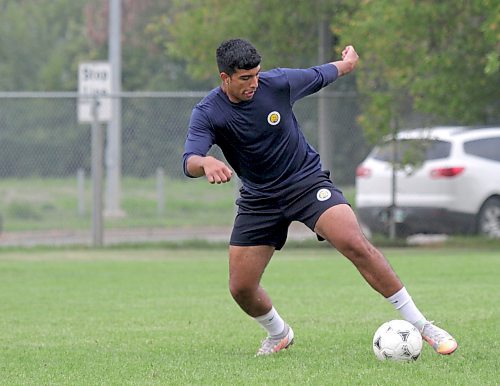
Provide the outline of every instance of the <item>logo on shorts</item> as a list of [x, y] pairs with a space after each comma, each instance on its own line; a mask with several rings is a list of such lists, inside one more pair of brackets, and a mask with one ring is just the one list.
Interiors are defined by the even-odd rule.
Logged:
[[331, 192], [327, 189], [325, 188], [321, 188], [317, 193], [317, 200], [320, 201], [324, 201], [328, 200], [331, 196]]
[[281, 119], [280, 113], [276, 111], [273, 111], [269, 113], [267, 119], [268, 123], [273, 126], [279, 124], [279, 123]]

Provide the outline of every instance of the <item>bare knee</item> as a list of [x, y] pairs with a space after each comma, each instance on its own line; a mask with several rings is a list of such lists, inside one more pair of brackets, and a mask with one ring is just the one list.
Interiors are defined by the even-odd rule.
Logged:
[[243, 302], [253, 297], [257, 289], [257, 285], [251, 283], [239, 282], [230, 279], [229, 284], [229, 289], [233, 299], [239, 303]]
[[341, 238], [335, 242], [335, 247], [345, 256], [356, 265], [362, 264], [366, 261], [371, 259], [376, 256], [377, 256], [378, 252], [364, 236], [360, 233], [355, 233], [347, 237]]
[[261, 277], [274, 252], [274, 248], [270, 246], [259, 246], [245, 247], [231, 246], [229, 260], [229, 289], [232, 296], [240, 306], [242, 306], [245, 310], [252, 309], [254, 304], [258, 303], [263, 296], [259, 288]]
[[240, 307], [250, 316], [255, 317], [266, 314], [272, 308], [272, 303], [269, 297], [263, 288], [259, 284], [234, 282], [230, 281], [229, 289], [233, 298]]
[[366, 238], [362, 232], [354, 213], [348, 205], [338, 205], [328, 209], [318, 220], [315, 231], [319, 234], [350, 260], [357, 265], [377, 255], [377, 251]]

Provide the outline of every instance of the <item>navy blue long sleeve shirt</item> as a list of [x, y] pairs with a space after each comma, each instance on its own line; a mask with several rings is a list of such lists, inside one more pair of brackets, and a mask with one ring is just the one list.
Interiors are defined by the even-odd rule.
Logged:
[[205, 156], [213, 145], [219, 145], [227, 161], [241, 180], [245, 194], [256, 197], [278, 197], [281, 191], [303, 181], [321, 169], [319, 154], [309, 145], [300, 128], [292, 109], [296, 101], [318, 91], [338, 78], [338, 70], [332, 63], [305, 69], [288, 69], [280, 68], [260, 73], [258, 87], [252, 99], [233, 104], [219, 87], [215, 88], [200, 102], [193, 108], [183, 156], [184, 172], [189, 177], [186, 167], [187, 159], [192, 155]]

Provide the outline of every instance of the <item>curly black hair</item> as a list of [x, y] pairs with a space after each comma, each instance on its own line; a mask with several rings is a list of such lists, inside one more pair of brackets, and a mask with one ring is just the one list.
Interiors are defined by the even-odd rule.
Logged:
[[243, 69], [248, 70], [257, 67], [260, 63], [262, 58], [253, 45], [248, 41], [241, 39], [231, 39], [225, 41], [217, 48], [216, 53], [217, 63], [220, 73], [224, 72], [230, 76], [235, 73], [237, 69]]

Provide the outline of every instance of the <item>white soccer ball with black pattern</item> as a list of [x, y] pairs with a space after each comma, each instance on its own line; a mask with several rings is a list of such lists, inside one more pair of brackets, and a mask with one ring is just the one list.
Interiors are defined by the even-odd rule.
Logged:
[[420, 355], [422, 348], [422, 338], [418, 329], [408, 322], [403, 320], [392, 320], [381, 325], [377, 330], [373, 338], [373, 350], [376, 356], [380, 360], [407, 361], [412, 361], [417, 360]]

